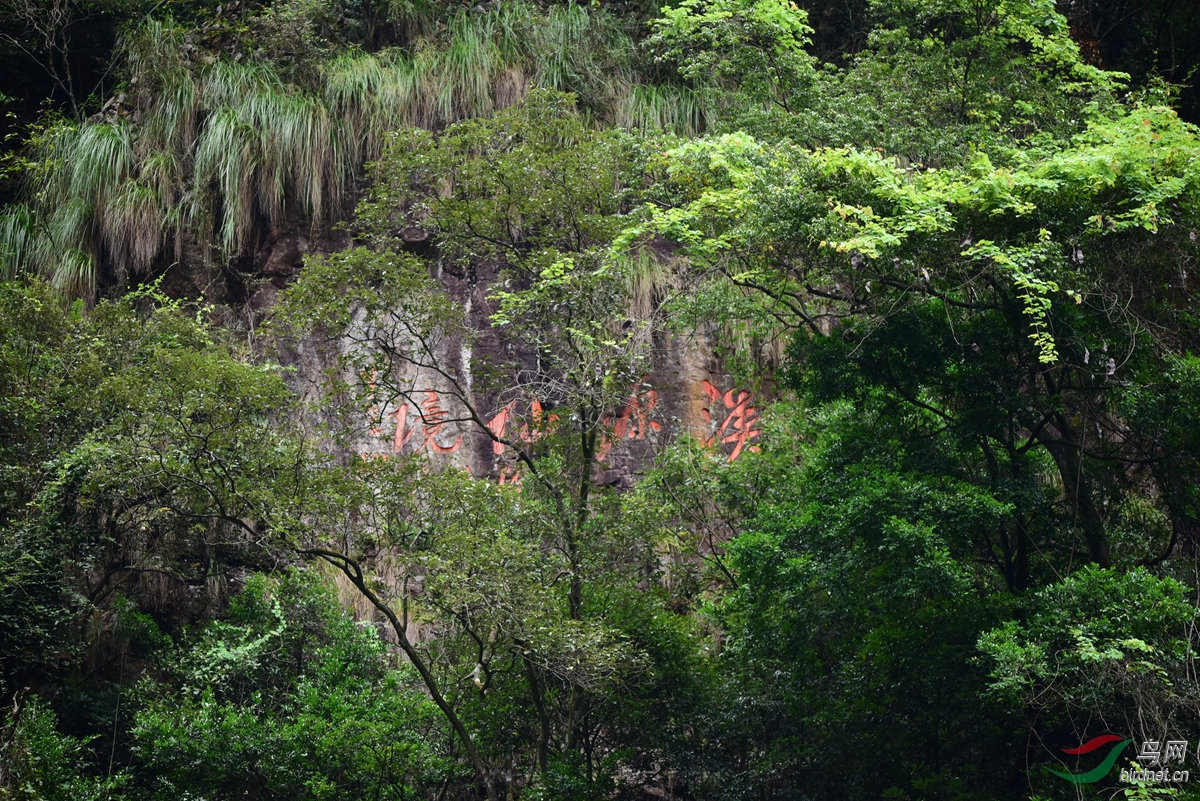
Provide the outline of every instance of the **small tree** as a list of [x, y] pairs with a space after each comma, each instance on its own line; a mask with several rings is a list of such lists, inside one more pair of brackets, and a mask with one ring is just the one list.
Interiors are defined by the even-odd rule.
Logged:
[[[647, 292], [637, 305], [629, 266], [609, 259], [607, 248], [639, 179], [644, 145], [623, 132], [589, 132], [564, 94], [535, 93], [527, 102], [490, 120], [460, 123], [439, 136], [419, 131], [401, 132], [375, 172], [380, 180], [358, 214], [362, 247], [311, 262], [285, 302], [285, 319], [342, 342], [343, 390], [362, 407], [416, 409], [423, 425], [460, 424], [465, 437], [485, 438], [502, 478], [520, 474], [520, 493], [446, 473], [423, 474], [398, 465], [364, 465], [361, 475], [375, 490], [363, 493], [362, 525], [341, 550], [318, 546], [308, 551], [338, 566], [390, 623], [400, 644], [457, 734], [490, 798], [499, 796], [512, 752], [484, 742], [471, 722], [498, 713], [501, 698], [530, 716], [532, 727], [516, 724], [515, 738], [531, 745], [538, 772], [547, 772], [555, 761], [580, 762], [586, 784], [599, 780], [595, 699], [642, 669], [640, 656], [608, 621], [613, 588], [644, 567], [644, 556], [620, 518], [619, 507], [596, 480], [621, 408], [637, 402], [660, 307]], [[474, 303], [480, 270], [501, 268], [500, 285], [487, 302], [492, 330], [477, 335], [425, 263], [401, 251], [404, 233], [418, 226], [431, 233], [440, 251], [438, 267], [463, 277]], [[373, 585], [361, 548], [383, 546], [374, 569], [394, 576], [382, 590]], [[502, 358], [460, 361], [455, 352], [474, 351], [486, 336]], [[435, 392], [444, 404], [435, 414], [421, 402]], [[424, 628], [422, 642], [414, 641], [412, 627]]]

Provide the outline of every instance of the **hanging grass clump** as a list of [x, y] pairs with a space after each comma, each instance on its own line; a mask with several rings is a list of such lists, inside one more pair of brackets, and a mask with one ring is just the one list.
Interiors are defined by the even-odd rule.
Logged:
[[636, 46], [619, 18], [576, 5], [550, 7], [500, 2], [481, 13], [459, 10], [405, 48], [341, 51], [302, 73], [311, 76], [308, 86], [287, 81], [278, 67], [265, 61], [200, 58], [171, 20], [149, 20], [123, 42], [122, 57], [130, 76], [128, 99], [114, 120], [59, 122], [33, 142], [33, 160], [41, 166], [28, 180], [24, 203], [0, 213], [0, 269], [6, 277], [28, 272], [47, 276], [68, 295], [91, 295], [99, 275], [146, 275], [189, 257], [211, 267], [252, 251], [274, 228], [302, 219], [316, 232], [342, 216], [348, 187], [368, 161], [378, 158], [388, 132], [405, 127], [439, 128], [464, 118], [485, 117], [519, 102], [534, 87], [573, 92], [594, 123], [689, 134], [703, 130], [708, 116], [702, 94], [685, 87], [644, 83], [634, 68]]

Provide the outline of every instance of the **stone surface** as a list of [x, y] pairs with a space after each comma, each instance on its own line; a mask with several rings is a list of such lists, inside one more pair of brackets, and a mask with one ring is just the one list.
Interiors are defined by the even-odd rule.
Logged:
[[[392, 378], [408, 397], [379, 397], [359, 423], [350, 450], [362, 458], [386, 458], [398, 454], [424, 453], [433, 463], [468, 469], [475, 477], [509, 481], [511, 456], [472, 420], [459, 393], [460, 387], [491, 430], [520, 439], [523, 425], [544, 402], [543, 414], [554, 414], [552, 400], [521, 396], [512, 389], [477, 377], [478, 366], [488, 360], [524, 359], [533, 367], [531, 354], [521, 354], [519, 344], [502, 340], [487, 321], [494, 308], [486, 293], [497, 272], [483, 263], [461, 273], [444, 270], [434, 271], [449, 295], [459, 304], [477, 337], [470, 345], [452, 338], [439, 344], [438, 363], [458, 379], [459, 389], [436, 371], [411, 369]], [[710, 331], [695, 331], [688, 334], [661, 334], [655, 343], [652, 368], [641, 383], [629, 388], [629, 402], [610, 416], [611, 438], [602, 444], [597, 465], [597, 480], [602, 484], [628, 486], [663, 445], [684, 433], [724, 451], [731, 458], [737, 458], [761, 436], [752, 392], [736, 386], [715, 355]], [[320, 378], [352, 344], [348, 340], [333, 344], [308, 343], [292, 357], [306, 394], [314, 393]]]

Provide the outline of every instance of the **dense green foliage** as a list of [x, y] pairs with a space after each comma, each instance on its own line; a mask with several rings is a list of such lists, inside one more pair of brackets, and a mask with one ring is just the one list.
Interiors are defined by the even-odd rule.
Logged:
[[[0, 401], [0, 801], [223, 799], [712, 799], [1038, 799], [1196, 797], [1193, 784], [1099, 778], [1075, 784], [1108, 752], [1065, 753], [1097, 736], [1190, 744], [1173, 765], [1199, 775], [1200, 351], [1195, 300], [1200, 260], [1200, 136], [1177, 89], [1146, 72], [1159, 19], [1195, 26], [1169, 1], [1151, 3], [1119, 41], [1094, 28], [1126, 6], [1038, 0], [870, 0], [804, 5], [776, 0], [689, 0], [668, 4], [388, 3], [311, 0], [157, 5], [0, 1], [0, 59], [59, 111], [14, 114], [0, 168]], [[658, 371], [690, 341], [705, 349], [705, 369], [755, 388], [759, 428], [732, 453], [692, 439], [662, 412]], [[265, 268], [284, 239], [306, 254], [299, 274]], [[275, 285], [244, 308], [249, 286]]]
[[371, 51], [278, 40], [290, 31], [307, 43], [320, 24], [316, 9], [298, 10], [280, 32], [257, 16], [250, 34], [263, 37], [259, 53], [234, 53], [222, 36], [207, 49], [190, 45], [194, 32], [172, 19], [150, 20], [128, 31], [118, 55], [130, 85], [109, 108], [89, 120], [60, 119], [41, 124], [29, 140], [22, 200], [0, 218], [0, 268], [7, 277], [27, 272], [42, 274], [69, 292], [90, 296], [98, 282], [124, 281], [183, 261], [198, 269], [252, 254], [274, 231], [303, 219], [317, 233], [341, 217], [343, 199], [366, 160], [377, 158], [385, 133], [403, 125], [439, 126], [465, 117], [485, 116], [513, 104], [535, 86], [575, 92], [597, 117], [621, 126], [694, 132], [704, 126], [705, 110], [695, 89], [669, 82], [650, 82], [634, 69], [638, 56], [621, 20], [576, 6], [541, 8], [508, 2], [477, 15], [460, 11], [405, 44]]

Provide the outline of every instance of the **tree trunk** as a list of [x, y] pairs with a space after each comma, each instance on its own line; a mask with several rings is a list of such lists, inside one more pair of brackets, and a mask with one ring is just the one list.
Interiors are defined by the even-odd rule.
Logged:
[[500, 801], [496, 785], [482, 757], [461, 720], [442, 694], [435, 678], [421, 655], [408, 639], [405, 625], [391, 608], [366, 583], [362, 569], [356, 562], [343, 554], [323, 549], [305, 549], [303, 553], [320, 557], [341, 570], [370, 603], [387, 618], [397, 637], [399, 646], [419, 673], [431, 697], [459, 737], [477, 775], [485, 787], [488, 801]]
[[1090, 559], [1102, 567], [1110, 567], [1110, 559], [1104, 523], [1092, 496], [1091, 482], [1082, 465], [1082, 447], [1072, 427], [1060, 415], [1055, 418], [1060, 437], [1054, 439], [1046, 432], [1039, 434], [1038, 439], [1052, 457], [1062, 480], [1065, 498], [1076, 519], [1082, 527]]

